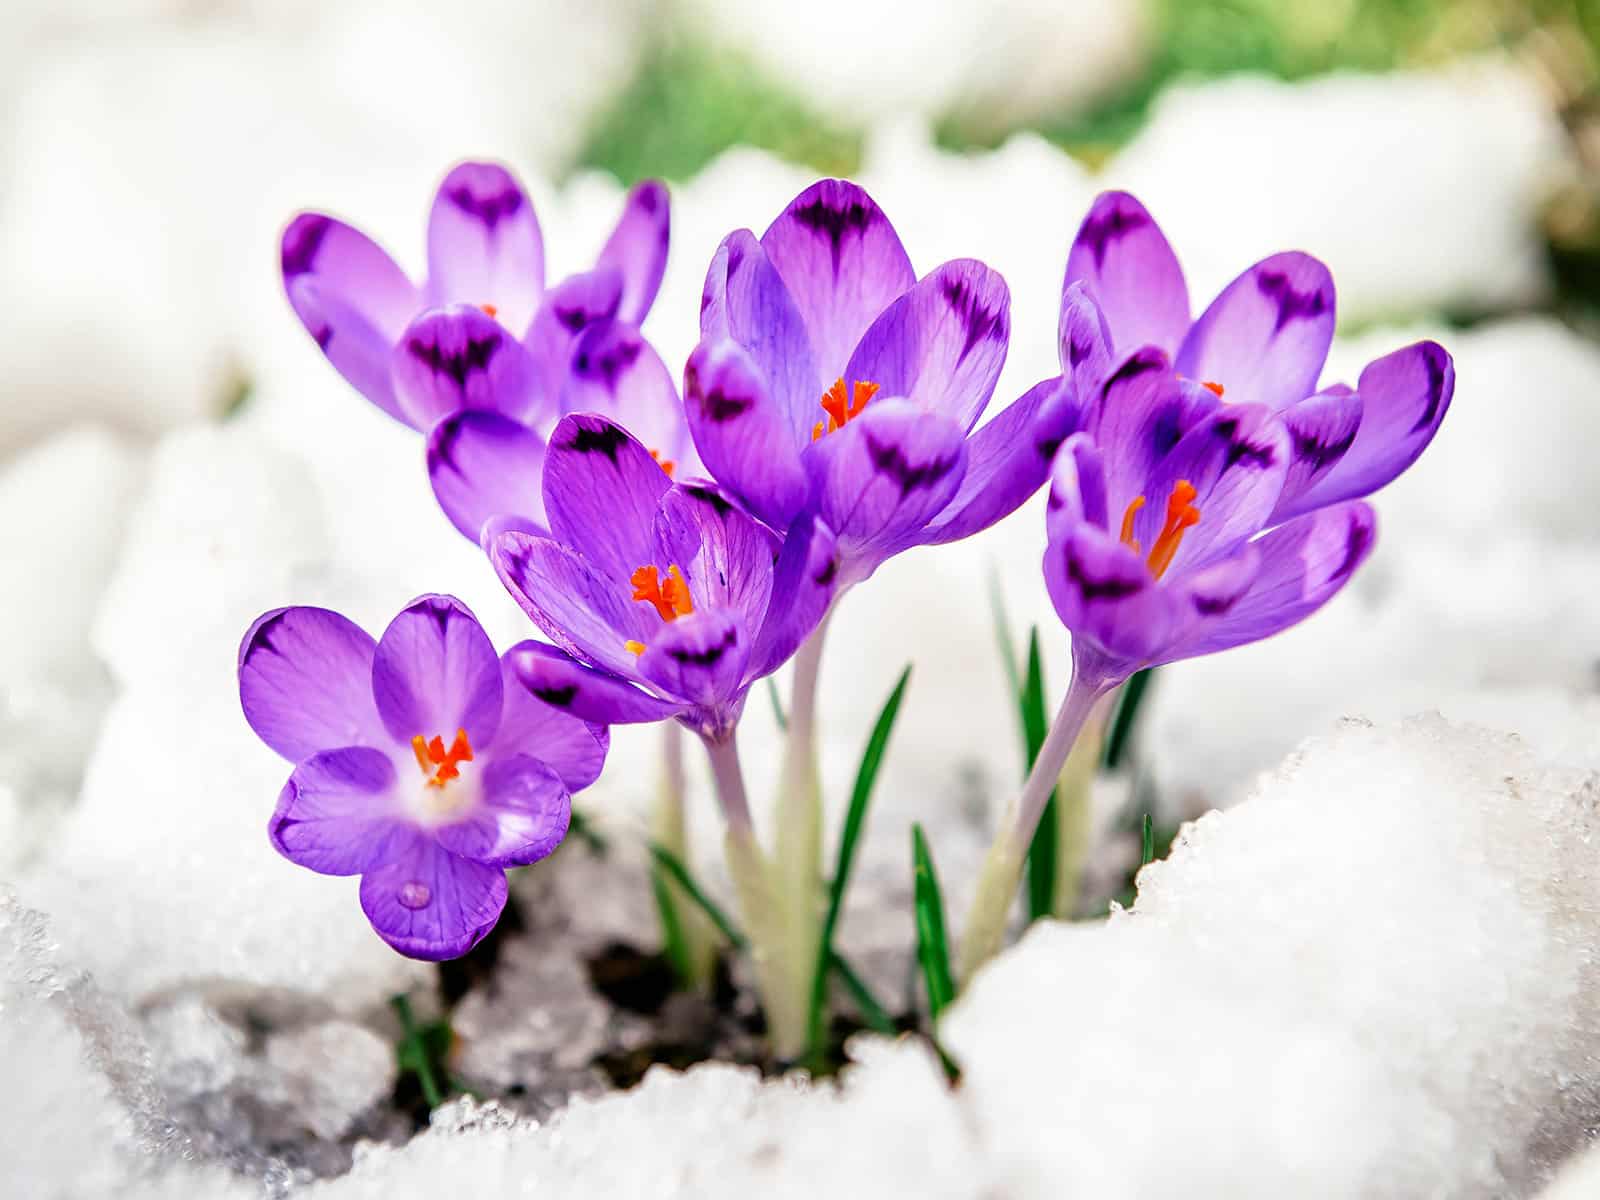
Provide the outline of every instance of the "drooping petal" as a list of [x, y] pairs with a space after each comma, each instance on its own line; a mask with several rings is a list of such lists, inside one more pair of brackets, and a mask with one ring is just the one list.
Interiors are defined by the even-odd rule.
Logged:
[[967, 465], [957, 493], [918, 540], [925, 544], [939, 544], [964, 539], [990, 526], [1017, 509], [1044, 483], [1059, 447], [1081, 424], [1082, 412], [1071, 382], [1062, 376], [1043, 381], [966, 439]]
[[623, 278], [613, 267], [601, 267], [588, 272], [571, 276], [552, 288], [545, 297], [524, 340], [533, 360], [540, 395], [547, 401], [543, 408], [552, 422], [558, 414], [559, 401], [578, 341], [588, 329], [616, 320], [622, 293]]
[[1143, 205], [1126, 192], [1104, 192], [1097, 198], [1080, 226], [1068, 258], [1063, 286], [1064, 294], [1074, 283], [1083, 283], [1103, 313], [1113, 349], [1123, 351], [1142, 345], [1155, 345], [1169, 355], [1175, 353], [1189, 326], [1189, 299], [1182, 269], [1167, 239]]
[[670, 623], [663, 623], [639, 659], [639, 672], [664, 693], [698, 706], [710, 707], [728, 702], [737, 694], [744, 678], [751, 643], [740, 613], [727, 609], [701, 609]]
[[1103, 314], [1083, 281], [1069, 283], [1064, 291], [1058, 324], [1058, 343], [1059, 359], [1063, 372], [1073, 380], [1081, 395], [1087, 397], [1099, 390], [1114, 364], [1111, 335]]
[[[632, 591], [626, 579], [620, 581], [600, 575], [584, 556], [549, 538], [515, 532], [498, 534], [489, 547], [490, 560], [505, 587], [538, 628], [569, 653], [629, 678], [637, 678], [634, 656], [626, 651], [626, 642], [645, 640], [659, 621], [649, 606], [631, 601]], [[586, 719], [599, 720], [579, 712]]]
[[1336, 385], [1284, 409], [1279, 413], [1290, 436], [1290, 468], [1271, 522], [1278, 523], [1306, 507], [1301, 502], [1328, 477], [1353, 446], [1362, 418], [1362, 398], [1345, 385]]
[[941, 265], [892, 303], [869, 327], [852, 354], [843, 376], [847, 383], [866, 381], [877, 385], [883, 395], [906, 398], [927, 410], [943, 414], [969, 432], [986, 407], [1005, 361], [1010, 332], [1009, 291], [1001, 275], [976, 260], [957, 260]]
[[1243, 597], [1198, 629], [1193, 639], [1174, 658], [1206, 654], [1269, 637], [1307, 618], [1336, 594], [1371, 553], [1376, 539], [1376, 517], [1370, 506], [1358, 500], [1317, 510], [1278, 527], [1251, 544], [1259, 555], [1260, 569]]
[[[491, 749], [495, 755], [526, 754], [550, 766], [572, 793], [591, 785], [599, 777], [609, 746], [609, 734], [604, 725], [585, 721], [535, 695], [523, 683], [513, 668], [509, 650], [501, 663], [504, 698], [501, 723]], [[544, 648], [559, 655], [553, 646]]]
[[336, 368], [357, 390], [395, 419], [410, 424], [396, 400], [388, 374], [390, 352], [404, 328], [422, 305], [422, 295], [388, 254], [355, 228], [317, 212], [297, 215], [284, 232], [281, 247], [281, 269], [287, 297], [300, 320]]
[[275, 850], [294, 863], [325, 875], [350, 875], [372, 870], [395, 858], [407, 846], [413, 830], [404, 821], [394, 791], [397, 776], [389, 754], [369, 747], [347, 747], [317, 752], [298, 765], [282, 791], [267, 830]]
[[690, 357], [685, 373], [685, 411], [699, 456], [712, 476], [754, 514], [774, 528], [784, 528], [793, 520], [806, 500], [808, 484], [797, 443], [789, 436], [788, 417], [770, 393], [758, 367], [737, 343], [726, 339], [701, 344]]
[[497, 412], [516, 420], [525, 417], [539, 400], [532, 359], [525, 348], [504, 326], [475, 307], [457, 305], [426, 312], [409, 325], [392, 352], [391, 374], [399, 403], [414, 426], [425, 431], [447, 416], [468, 409]]
[[510, 517], [524, 528], [545, 526], [541, 475], [546, 451], [543, 441], [529, 427], [495, 412], [466, 411], [445, 419], [435, 426], [427, 441], [426, 459], [430, 482], [439, 505], [459, 532], [477, 544], [486, 522], [495, 517]]
[[[773, 425], [773, 434], [786, 429], [790, 445], [797, 452], [806, 442], [820, 409], [820, 400], [834, 377], [824, 377], [824, 367], [819, 364], [802, 314], [763, 246], [748, 230], [737, 231], [723, 240], [708, 269], [701, 300], [701, 336], [703, 342], [732, 341], [744, 350], [771, 401], [783, 417]], [[836, 371], [845, 365], [841, 356]]]
[[451, 854], [432, 838], [417, 831], [397, 859], [364, 874], [360, 887], [361, 905], [375, 931], [396, 950], [409, 957], [435, 962], [462, 956], [492, 930], [504, 907], [508, 890], [504, 871]]
[[494, 758], [483, 769], [478, 801], [462, 819], [436, 828], [433, 835], [444, 850], [473, 862], [501, 868], [531, 864], [550, 855], [566, 835], [571, 818], [571, 798], [567, 787], [551, 766], [528, 754]]
[[1228, 401], [1263, 404], [1277, 411], [1314, 393], [1333, 337], [1335, 325], [1335, 292], [1331, 274], [1321, 262], [1300, 252], [1284, 252], [1255, 264], [1227, 286], [1189, 330], [1176, 357], [1176, 371], [1192, 380], [1220, 384]]
[[563, 418], [551, 436], [544, 472], [545, 508], [552, 534], [558, 541], [579, 551], [591, 566], [616, 589], [626, 585], [636, 568], [653, 563], [655, 510], [672, 483], [659, 464], [626, 429], [596, 414], [573, 414]]
[[254, 622], [242, 640], [238, 661], [240, 699], [245, 718], [263, 742], [291, 762], [301, 762], [319, 751], [354, 745], [386, 747], [392, 743], [379, 716], [372, 692], [372, 667], [376, 642], [371, 636], [337, 612], [313, 607], [290, 607], [268, 611]]
[[1367, 365], [1358, 382], [1361, 421], [1347, 452], [1293, 503], [1284, 506], [1279, 519], [1338, 501], [1367, 495], [1385, 485], [1414, 463], [1439, 429], [1452, 399], [1455, 377], [1451, 356], [1438, 344], [1426, 340], [1398, 350]]
[[655, 524], [655, 563], [678, 566], [687, 581], [696, 607], [733, 609], [742, 614], [747, 629], [758, 629], [764, 618], [772, 592], [773, 566], [779, 550], [777, 538], [707, 483], [677, 485], [664, 496]]
[[513, 647], [505, 657], [522, 686], [538, 700], [581, 721], [605, 725], [646, 723], [667, 719], [680, 713], [684, 707], [680, 702], [664, 700], [640, 690], [614, 674], [585, 665], [554, 646], [528, 641]]
[[774, 568], [770, 603], [750, 654], [746, 675], [747, 680], [768, 675], [788, 660], [821, 621], [836, 593], [839, 571], [836, 542], [833, 533], [820, 518], [808, 513], [801, 515], [787, 533]]
[[397, 741], [406, 745], [419, 735], [428, 740], [438, 735], [449, 745], [456, 730], [464, 730], [474, 748], [489, 745], [499, 725], [503, 695], [498, 659], [489, 638], [468, 608], [453, 596], [425, 595], [414, 601], [392, 621], [378, 642], [372, 668], [373, 690], [384, 724]]
[[633, 187], [626, 199], [622, 215], [598, 257], [596, 266], [614, 269], [622, 279], [622, 292], [617, 312], [621, 320], [636, 325], [643, 322], [655, 299], [665, 270], [670, 238], [670, 198], [665, 184], [658, 180], [647, 180]]
[[544, 292], [544, 254], [541, 231], [531, 201], [511, 173], [498, 163], [465, 161], [451, 170], [439, 187], [430, 216], [428, 231], [428, 301], [431, 306], [453, 303], [493, 306], [506, 327], [518, 334], [527, 329]]
[[805, 189], [764, 233], [760, 243], [783, 281], [805, 323], [815, 360], [825, 381], [843, 372], [855, 344], [880, 313], [917, 282], [913, 267], [890, 221], [863, 189], [847, 181], [826, 178]]
[[867, 577], [884, 557], [919, 531], [950, 503], [960, 486], [967, 463], [964, 431], [951, 420], [902, 400], [874, 401], [864, 413], [816, 443], [805, 459], [817, 512], [837, 537], [841, 556], [849, 563], [845, 582], [858, 582]]
[[1072, 527], [1086, 522], [1106, 531], [1108, 519], [1104, 462], [1099, 448], [1089, 434], [1079, 433], [1068, 438], [1056, 455], [1052, 465], [1046, 511], [1047, 534], [1051, 537], [1065, 537]]
[[561, 413], [589, 412], [605, 415], [637, 438], [675, 479], [698, 473], [699, 461], [690, 438], [685, 414], [672, 375], [654, 348], [635, 327], [620, 320], [601, 323], [586, 330], [577, 341], [561, 398]]
[[1058, 526], [1049, 537], [1043, 563], [1047, 591], [1059, 617], [1076, 639], [1085, 638], [1104, 656], [1114, 661], [1125, 675], [1145, 665], [1171, 641], [1181, 618], [1173, 595], [1161, 586], [1139, 556], [1098, 526], [1082, 523]]

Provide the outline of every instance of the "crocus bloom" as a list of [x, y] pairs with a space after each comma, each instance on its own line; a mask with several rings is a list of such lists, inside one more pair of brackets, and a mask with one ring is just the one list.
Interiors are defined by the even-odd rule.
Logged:
[[[494, 162], [464, 162], [449, 171], [436, 193], [427, 228], [427, 279], [420, 287], [369, 237], [340, 220], [312, 211], [294, 217], [282, 236], [281, 268], [290, 304], [331, 362], [363, 395], [396, 419], [425, 432], [440, 415], [441, 373], [470, 401], [493, 373], [502, 392], [512, 383], [559, 377], [575, 336], [602, 317], [639, 324], [652, 304], [665, 267], [670, 215], [665, 187], [651, 180], [630, 192], [623, 213], [592, 270], [545, 289], [543, 236], [530, 199], [509, 171]], [[425, 326], [406, 337], [408, 327], [425, 312], [457, 305], [477, 307], [486, 321], [442, 335]], [[505, 411], [514, 398], [503, 394], [495, 407]], [[397, 362], [411, 366], [396, 378]]]
[[596, 414], [575, 414], [562, 419], [552, 437], [542, 480], [550, 537], [510, 530], [492, 538], [488, 550], [503, 584], [556, 647], [528, 642], [508, 652], [508, 660], [533, 694], [586, 720], [612, 724], [676, 718], [714, 742], [730, 738], [751, 684], [786, 662], [826, 610], [836, 575], [832, 536], [823, 524], [804, 514], [781, 541], [705, 482], [672, 482], [644, 446], [620, 426]]
[[947, 262], [919, 280], [891, 223], [866, 192], [847, 181], [822, 180], [801, 193], [758, 239], [746, 229], [725, 237], [710, 266], [702, 298], [701, 341], [686, 367], [684, 400], [700, 457], [716, 481], [773, 530], [787, 529], [804, 510], [817, 514], [836, 534], [840, 588], [866, 578], [884, 559], [909, 547], [968, 537], [1015, 509], [1045, 480], [1052, 453], [1075, 424], [1073, 400], [1060, 379], [1040, 384], [985, 427], [973, 432], [995, 390], [1009, 340], [1009, 293], [1000, 275], [973, 259]]
[[265, 743], [295, 765], [268, 826], [272, 845], [289, 860], [322, 874], [361, 876], [360, 902], [375, 931], [397, 951], [412, 957], [437, 961], [462, 955], [493, 929], [507, 898], [506, 868], [535, 862], [551, 853], [567, 833], [571, 793], [595, 781], [609, 745], [607, 731], [543, 704], [518, 684], [469, 610], [452, 596], [428, 595], [417, 599], [394, 619], [377, 642], [352, 622], [330, 610], [296, 606], [267, 612], [252, 625], [241, 645], [238, 668], [243, 715]]

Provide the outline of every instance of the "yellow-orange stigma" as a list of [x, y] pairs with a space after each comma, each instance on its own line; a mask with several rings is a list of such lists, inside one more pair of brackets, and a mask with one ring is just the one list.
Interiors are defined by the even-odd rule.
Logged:
[[496, 318], [498, 313], [498, 307], [492, 304], [485, 303], [478, 306], [481, 311], [491, 318]]
[[1203, 381], [1201, 386], [1209, 390], [1215, 395], [1220, 398], [1224, 395], [1225, 390], [1223, 385], [1219, 383], [1210, 381]]
[[632, 600], [652, 603], [662, 620], [669, 622], [694, 612], [691, 593], [677, 565], [669, 566], [667, 579], [662, 582], [656, 566], [641, 566], [633, 572], [630, 581], [634, 589]]
[[878, 384], [857, 380], [847, 393], [845, 381], [841, 376], [824, 394], [819, 403], [828, 416], [828, 422], [819, 422], [813, 427], [812, 436], [813, 441], [844, 426], [850, 420], [860, 415], [879, 389]]
[[473, 761], [473, 752], [465, 730], [458, 729], [453, 743], [447, 750], [441, 737], [436, 735], [429, 741], [419, 734], [412, 738], [412, 747], [419, 766], [426, 777], [426, 786], [441, 788], [449, 781], [459, 777], [459, 763]]
[[[1159, 580], [1170, 566], [1179, 549], [1186, 531], [1200, 521], [1201, 513], [1192, 504], [1198, 493], [1188, 480], [1177, 480], [1168, 499], [1165, 521], [1147, 559], [1151, 571]], [[1121, 542], [1132, 548], [1135, 554], [1140, 553], [1140, 545], [1133, 535], [1135, 518], [1146, 502], [1142, 494], [1130, 502], [1124, 513], [1120, 537]]]
[[675, 469], [675, 461], [663, 458], [660, 451], [652, 448], [649, 452], [651, 456], [657, 463], [668, 477], [672, 479]]

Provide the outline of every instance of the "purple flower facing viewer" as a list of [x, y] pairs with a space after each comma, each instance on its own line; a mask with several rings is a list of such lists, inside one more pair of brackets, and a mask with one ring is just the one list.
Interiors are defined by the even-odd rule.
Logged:
[[507, 898], [506, 868], [532, 863], [550, 854], [567, 833], [571, 794], [597, 779], [608, 747], [607, 732], [541, 703], [518, 684], [469, 610], [451, 596], [421, 596], [395, 618], [378, 641], [332, 610], [308, 607], [279, 608], [256, 619], [241, 644], [238, 667], [243, 715], [265, 743], [295, 765], [268, 826], [272, 844], [286, 859], [323, 874], [361, 876], [361, 904], [375, 931], [400, 953], [437, 961], [462, 955], [493, 929]]
[[1020, 505], [1045, 479], [1052, 453], [1075, 424], [1075, 407], [1062, 379], [1042, 383], [983, 428], [973, 431], [993, 394], [1006, 355], [1010, 328], [1008, 289], [999, 274], [973, 259], [947, 262], [919, 280], [891, 223], [866, 192], [849, 182], [823, 179], [796, 197], [759, 240], [747, 229], [725, 237], [710, 266], [702, 298], [701, 341], [686, 367], [684, 398], [693, 437], [706, 467], [719, 484], [772, 529], [786, 530], [804, 510], [818, 515], [836, 534], [841, 588], [865, 578], [885, 559], [912, 546], [957, 540], [982, 530]]
[[832, 596], [837, 569], [832, 533], [818, 519], [803, 513], [781, 541], [703, 481], [672, 482], [640, 441], [601, 415], [579, 414], [563, 418], [552, 436], [542, 484], [550, 537], [510, 530], [490, 538], [489, 555], [504, 585], [556, 647], [530, 642], [511, 649], [506, 659], [532, 694], [583, 719], [609, 724], [678, 719], [714, 743], [731, 737], [751, 684], [781, 666], [817, 624]]

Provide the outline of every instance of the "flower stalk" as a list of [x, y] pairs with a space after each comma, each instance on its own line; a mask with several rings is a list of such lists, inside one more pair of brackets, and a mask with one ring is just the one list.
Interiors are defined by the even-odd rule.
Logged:
[[[683, 753], [683, 728], [674, 721], [661, 724], [662, 742], [662, 766], [651, 823], [653, 841], [670, 852], [687, 867], [692, 867], [687, 831]], [[716, 955], [718, 935], [702, 910], [675, 879], [666, 876], [660, 880], [661, 899], [671, 905], [683, 952], [684, 984], [703, 991], [710, 987]], [[668, 916], [663, 912], [662, 916], [664, 927]]]

